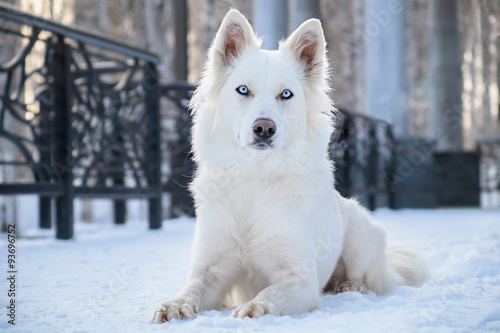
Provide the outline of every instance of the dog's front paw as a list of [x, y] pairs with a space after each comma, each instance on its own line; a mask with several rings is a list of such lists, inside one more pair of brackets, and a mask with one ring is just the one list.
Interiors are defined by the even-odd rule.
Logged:
[[195, 304], [193, 302], [189, 302], [183, 299], [178, 299], [163, 303], [156, 309], [153, 319], [153, 322], [157, 324], [172, 320], [173, 319], [189, 319], [193, 318], [197, 316], [199, 312], [199, 307]]
[[271, 302], [255, 301], [251, 301], [239, 306], [232, 312], [232, 317], [237, 318], [243, 318], [248, 317], [253, 318], [257, 318], [267, 314], [274, 314], [274, 306]]

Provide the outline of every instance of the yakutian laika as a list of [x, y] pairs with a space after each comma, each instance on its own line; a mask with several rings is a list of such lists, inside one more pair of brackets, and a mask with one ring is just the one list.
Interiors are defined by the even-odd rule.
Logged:
[[416, 254], [403, 247], [386, 247], [385, 232], [355, 200], [342, 198], [334, 188], [332, 162], [328, 159], [327, 150], [332, 130], [332, 103], [329, 97], [328, 66], [324, 34], [319, 20], [311, 19], [302, 24], [274, 51], [260, 50], [260, 44], [246, 18], [235, 9], [227, 13], [210, 48], [203, 78], [190, 103], [194, 115], [193, 138], [194, 158], [198, 167], [191, 189], [195, 201], [197, 218], [191, 265], [187, 285], [177, 298], [159, 305], [152, 321], [159, 323], [175, 319], [195, 318], [200, 311], [233, 307], [232, 317], [259, 317], [266, 314], [293, 315], [319, 308], [321, 292], [339, 292], [347, 290], [372, 291], [378, 294], [388, 293], [397, 285], [421, 284], [429, 274], [426, 262]]

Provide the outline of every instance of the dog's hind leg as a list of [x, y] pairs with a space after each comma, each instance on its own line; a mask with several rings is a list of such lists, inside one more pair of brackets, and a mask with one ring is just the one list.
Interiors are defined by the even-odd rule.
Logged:
[[341, 257], [338, 261], [334, 272], [330, 278], [327, 284], [323, 289], [323, 293], [330, 294], [336, 294], [349, 291], [357, 291], [364, 294], [368, 292], [367, 288], [361, 281], [347, 280], [346, 274], [346, 270], [345, 263]]
[[391, 291], [395, 286], [404, 284], [411, 285], [423, 282], [429, 274], [426, 261], [417, 254], [409, 250], [391, 247], [387, 249], [385, 232], [382, 226], [372, 220], [368, 212], [353, 199], [346, 199], [337, 194], [338, 199], [344, 224], [344, 243], [341, 258], [345, 265], [344, 269], [346, 280], [358, 282], [365, 285], [370, 290], [378, 294], [385, 294]]

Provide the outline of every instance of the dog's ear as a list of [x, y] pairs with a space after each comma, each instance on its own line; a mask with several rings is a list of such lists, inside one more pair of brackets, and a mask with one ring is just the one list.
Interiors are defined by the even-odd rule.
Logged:
[[322, 27], [320, 21], [316, 19], [309, 19], [297, 28], [285, 41], [280, 44], [280, 50], [286, 49], [292, 52], [293, 56], [301, 65], [305, 73], [306, 77], [321, 77], [326, 71], [324, 70], [326, 65], [326, 44]]
[[216, 62], [220, 67], [225, 68], [232, 64], [235, 59], [242, 54], [247, 47], [255, 47], [258, 49], [260, 45], [259, 41], [255, 35], [251, 26], [245, 17], [236, 9], [231, 9], [225, 16], [217, 33], [211, 48], [211, 60]]

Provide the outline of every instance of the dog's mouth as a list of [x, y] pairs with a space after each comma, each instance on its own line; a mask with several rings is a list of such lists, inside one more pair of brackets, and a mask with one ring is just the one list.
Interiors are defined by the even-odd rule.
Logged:
[[273, 148], [273, 146], [272, 141], [268, 140], [264, 140], [266, 141], [253, 141], [249, 146], [257, 150], [265, 150], [269, 148]]

